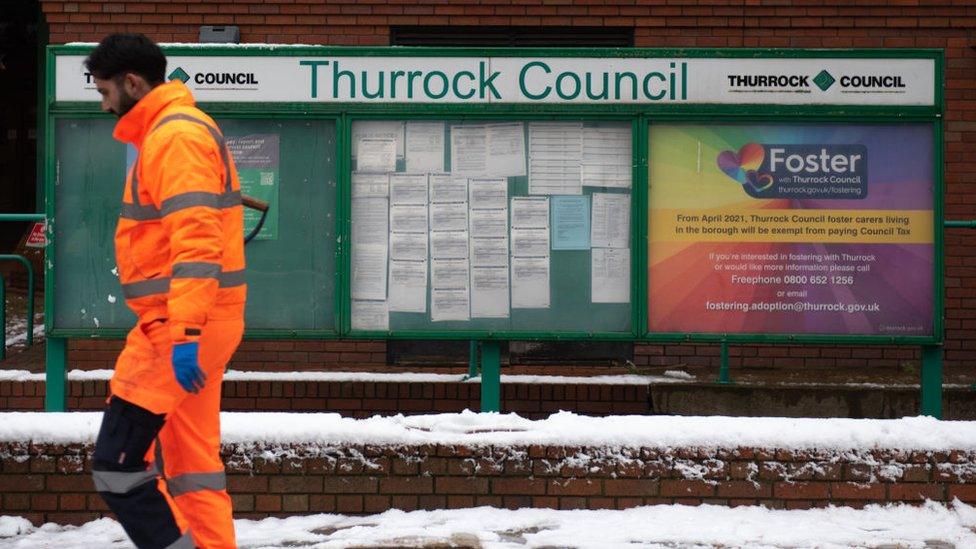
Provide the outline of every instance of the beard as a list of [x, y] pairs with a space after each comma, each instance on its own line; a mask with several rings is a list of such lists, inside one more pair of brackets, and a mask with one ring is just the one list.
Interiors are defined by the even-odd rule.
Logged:
[[119, 105], [117, 110], [113, 108], [112, 112], [119, 118], [123, 117], [127, 113], [135, 106], [138, 100], [129, 95], [123, 88], [119, 90], [120, 95], [119, 98]]

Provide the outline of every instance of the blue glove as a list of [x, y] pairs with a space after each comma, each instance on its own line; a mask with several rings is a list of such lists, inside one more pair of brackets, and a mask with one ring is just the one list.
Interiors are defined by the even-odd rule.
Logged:
[[172, 364], [176, 379], [183, 389], [191, 393], [197, 393], [204, 387], [206, 376], [199, 367], [198, 356], [199, 346], [197, 342], [186, 342], [174, 345], [172, 355]]

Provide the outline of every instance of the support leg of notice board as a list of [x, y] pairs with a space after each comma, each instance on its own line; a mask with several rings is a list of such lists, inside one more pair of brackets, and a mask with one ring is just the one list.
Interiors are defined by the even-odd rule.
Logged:
[[467, 376], [467, 380], [478, 376], [478, 341], [469, 341], [469, 370]]
[[921, 414], [941, 419], [942, 415], [943, 379], [942, 366], [942, 346], [924, 346], [922, 351], [921, 394]]
[[720, 384], [731, 384], [729, 364], [729, 346], [728, 342], [723, 340], [720, 345], [720, 367], [719, 376], [716, 382]]
[[66, 410], [66, 338], [46, 337], [46, 377], [45, 400], [45, 410], [49, 412], [62, 412]]
[[482, 343], [481, 350], [481, 412], [500, 412], [500, 345], [496, 340]]

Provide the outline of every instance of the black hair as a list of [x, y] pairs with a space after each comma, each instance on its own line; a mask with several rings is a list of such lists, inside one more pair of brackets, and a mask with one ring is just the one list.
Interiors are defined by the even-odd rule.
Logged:
[[97, 78], [105, 80], [121, 77], [126, 73], [133, 73], [142, 77], [151, 85], [163, 84], [166, 65], [166, 59], [161, 49], [150, 39], [142, 34], [128, 34], [116, 33], [105, 37], [86, 59], [84, 63], [89, 72]]

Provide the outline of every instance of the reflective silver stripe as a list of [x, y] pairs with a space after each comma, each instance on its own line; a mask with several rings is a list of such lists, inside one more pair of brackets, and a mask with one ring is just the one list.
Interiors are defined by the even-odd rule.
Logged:
[[170, 277], [158, 278], [123, 284], [122, 285], [123, 294], [127, 300], [156, 294], [167, 293], [169, 290]]
[[120, 217], [137, 221], [142, 221], [160, 219], [162, 216], [161, 212], [152, 205], [131, 204], [123, 202]]
[[230, 171], [229, 152], [224, 138], [219, 131], [200, 119], [183, 113], [177, 113], [163, 118], [153, 129], [153, 131], [172, 121], [182, 120], [198, 124], [204, 126], [218, 145], [221, 151], [221, 156], [225, 171], [225, 192], [231, 192], [232, 186], [232, 179]]
[[136, 487], [155, 479], [157, 475], [157, 469], [154, 467], [146, 471], [126, 472], [96, 470], [92, 472], [94, 483], [97, 491], [124, 494], [129, 492]]
[[[123, 294], [126, 299], [131, 299], [159, 294], [165, 294], [169, 292], [171, 277], [165, 277], [124, 284], [122, 286]], [[230, 288], [246, 284], [245, 270], [236, 271], [220, 272], [215, 275], [205, 274], [189, 274], [185, 272], [180, 275], [174, 276], [174, 278], [217, 278], [219, 288]], [[215, 264], [199, 263], [199, 265], [205, 265], [209, 268]], [[184, 263], [179, 265], [198, 265], [191, 263]]]
[[183, 209], [198, 206], [217, 208], [219, 195], [211, 193], [199, 191], [193, 191], [176, 195], [163, 201], [162, 206], [162, 213], [164, 216]]
[[244, 285], [246, 283], [245, 278], [245, 270], [238, 270], [236, 271], [222, 272], [218, 277], [220, 288], [226, 288]]
[[222, 490], [226, 489], [226, 474], [222, 472], [200, 473], [188, 473], [172, 477], [166, 480], [168, 490], [171, 496], [178, 496], [183, 494], [205, 490]]
[[194, 549], [195, 547], [193, 539], [191, 533], [188, 528], [187, 531], [177, 540], [171, 544], [164, 549]]
[[221, 266], [215, 263], [199, 262], [183, 262], [173, 264], [173, 274], [172, 278], [217, 278], [221, 271]]

